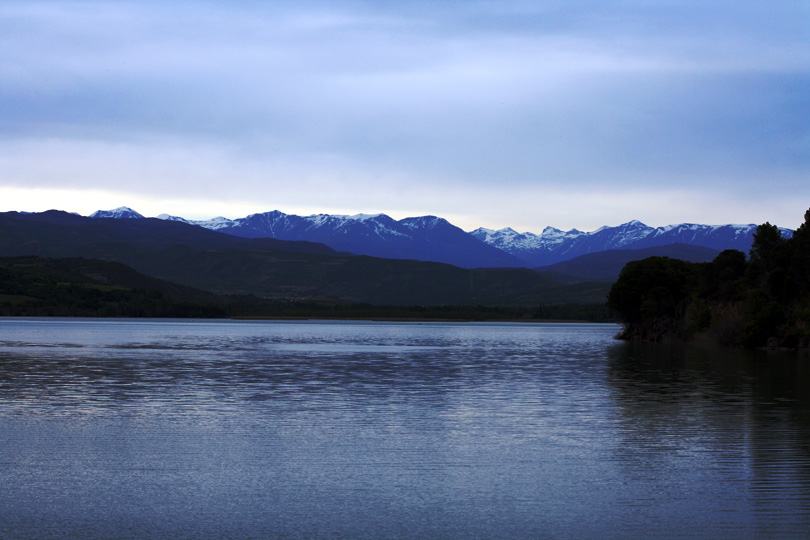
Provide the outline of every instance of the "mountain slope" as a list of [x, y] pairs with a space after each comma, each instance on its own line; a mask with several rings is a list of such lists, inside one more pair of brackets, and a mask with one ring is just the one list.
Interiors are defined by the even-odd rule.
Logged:
[[651, 233], [654, 229], [638, 221], [632, 221], [617, 227], [603, 227], [595, 231], [586, 233], [574, 229], [567, 232], [548, 227], [539, 235], [528, 233], [517, 233], [511, 229], [503, 229], [499, 231], [475, 230], [472, 234], [514, 255], [518, 256], [527, 264], [533, 267], [544, 266], [571, 259], [586, 254], [628, 247]]
[[[734, 249], [748, 252], [756, 225], [701, 225], [688, 223], [655, 228], [635, 220], [613, 227], [606, 226], [590, 233], [573, 229], [565, 232], [548, 226], [540, 234], [522, 233], [508, 227], [498, 231], [481, 228], [467, 233], [439, 217], [425, 216], [395, 220], [384, 214], [344, 216], [321, 214], [304, 217], [273, 211], [233, 220], [220, 217], [204, 221], [191, 221], [163, 214], [160, 218], [169, 221], [179, 221], [245, 238], [274, 238], [283, 240], [319, 242], [336, 250], [379, 257], [441, 262], [467, 268], [488, 267], [533, 267], [546, 266], [588, 254], [620, 249], [639, 249], [676, 244], [700, 246], [716, 250]], [[110, 211], [97, 213], [93, 216], [139, 217], [137, 213], [126, 207]], [[789, 237], [793, 231], [781, 229], [783, 236]]]
[[131, 219], [144, 219], [144, 216], [128, 207], [123, 206], [112, 210], [100, 210], [93, 213], [88, 217], [95, 218]]
[[[725, 225], [715, 226], [684, 223], [686, 224], [672, 225], [657, 228], [644, 238], [633, 244], [633, 248], [642, 248], [677, 243], [681, 243], [704, 246], [721, 251], [725, 249], [735, 249], [747, 253], [753, 241], [753, 235], [756, 230], [757, 226], [753, 224], [743, 225]], [[789, 237], [793, 234], [791, 230], [782, 229], [783, 237]]]
[[575, 281], [605, 281], [614, 282], [618, 277], [622, 269], [628, 262], [640, 260], [655, 256], [667, 257], [692, 262], [710, 262], [721, 252], [713, 249], [701, 246], [693, 246], [685, 244], [669, 244], [669, 245], [638, 249], [619, 249], [587, 254], [551, 265], [535, 268], [536, 271], [564, 277]]
[[[153, 219], [93, 219], [55, 211], [38, 214], [0, 213], [0, 256], [33, 255], [56, 257], [82, 257], [121, 262], [146, 275], [215, 293], [248, 294], [280, 300], [309, 300], [324, 298], [347, 302], [404, 305], [442, 305], [453, 304], [501, 306], [564, 303], [570, 298], [577, 302], [602, 302], [608, 292], [605, 284], [590, 288], [579, 288], [569, 293], [553, 279], [527, 269], [468, 270], [446, 264], [339, 254], [323, 245], [267, 239], [240, 238], [178, 222]], [[424, 224], [411, 223], [415, 228]]]
[[223, 222], [211, 223], [218, 231], [246, 238], [270, 237], [285, 240], [318, 242], [329, 246], [336, 250], [377, 257], [441, 262], [465, 268], [488, 267], [520, 267], [526, 265], [517, 258], [479, 240], [441, 218], [430, 216], [404, 219], [397, 221], [384, 214], [369, 215], [339, 216], [322, 214], [303, 217], [272, 211], [234, 220], [229, 224]]
[[[547, 266], [587, 254], [619, 249], [640, 249], [677, 244], [684, 244], [717, 250], [734, 249], [747, 253], [751, 245], [756, 225], [724, 225], [718, 226], [691, 224], [684, 224], [653, 228], [638, 221], [633, 221], [614, 227], [603, 227], [593, 232], [583, 233], [573, 230], [566, 233], [548, 227], [540, 236], [529, 233], [517, 233], [511, 229], [496, 231], [479, 229], [470, 233], [486, 242], [520, 258], [532, 267]], [[783, 236], [790, 237], [792, 230], [781, 229]]]
[[94, 256], [91, 252], [106, 244], [127, 244], [135, 248], [158, 249], [180, 244], [202, 249], [272, 249], [292, 252], [334, 254], [334, 250], [322, 245], [306, 242], [291, 242], [268, 238], [258, 239], [240, 238], [184, 223], [151, 218], [131, 219], [106, 219], [90, 218], [55, 210], [28, 214], [13, 212], [0, 213], [0, 256], [33, 255], [44, 257]]
[[520, 233], [511, 228], [507, 228], [496, 231], [490, 229], [480, 228], [470, 232], [471, 235], [486, 243], [498, 248], [519, 258], [527, 264], [536, 257], [538, 252], [552, 252], [560, 246], [569, 243], [575, 238], [586, 233], [573, 229], [566, 232], [547, 226], [539, 236], [529, 232]]
[[0, 258], [0, 314], [19, 316], [59, 316], [196, 317], [223, 316], [222, 306], [228, 299], [144, 275], [120, 263], [80, 258], [56, 259], [44, 259], [32, 256]]
[[[138, 258], [137, 264], [140, 271], [190, 286], [220, 293], [248, 293], [281, 300], [338, 299], [342, 301], [389, 305], [539, 305], [565, 301], [554, 280], [527, 269], [464, 269], [445, 264], [408, 260], [384, 259], [365, 256], [331, 256], [286, 254], [281, 252], [257, 251], [194, 250], [181, 245]], [[610, 284], [593, 293], [583, 301], [602, 302]]]

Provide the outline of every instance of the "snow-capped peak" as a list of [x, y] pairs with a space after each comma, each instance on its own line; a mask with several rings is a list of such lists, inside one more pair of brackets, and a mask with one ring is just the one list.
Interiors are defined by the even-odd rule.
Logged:
[[349, 216], [345, 216], [346, 218], [357, 221], [364, 221], [377, 218], [383, 215], [379, 213], [375, 214], [368, 214], [360, 213], [353, 215]]
[[233, 224], [233, 220], [220, 216], [207, 220], [189, 220], [181, 217], [168, 215], [169, 214], [161, 214], [156, 218], [168, 221], [177, 221], [188, 224], [200, 226], [208, 229], [215, 230], [232, 225]]
[[400, 224], [412, 230], [425, 230], [432, 229], [443, 223], [448, 223], [444, 219], [436, 216], [426, 215], [427, 216], [412, 217], [406, 218], [399, 221]]
[[587, 234], [574, 228], [568, 231], [564, 231], [550, 226], [546, 226], [543, 230], [539, 236], [544, 239], [549, 240], [553, 239], [574, 238], [580, 235]]
[[158, 215], [157, 218], [166, 221], [178, 221], [186, 223], [190, 223], [190, 221], [184, 218], [163, 213], [163, 214]]
[[209, 220], [201, 221], [194, 223], [205, 223], [209, 225], [221, 225], [223, 226], [231, 224], [233, 220], [222, 216], [218, 216]]
[[478, 239], [488, 244], [495, 244], [499, 235], [499, 231], [482, 227], [477, 229], [469, 232], [469, 234]]
[[95, 218], [104, 218], [127, 219], [142, 219], [145, 217], [127, 206], [123, 206], [110, 210], [100, 210], [93, 213], [88, 217]]

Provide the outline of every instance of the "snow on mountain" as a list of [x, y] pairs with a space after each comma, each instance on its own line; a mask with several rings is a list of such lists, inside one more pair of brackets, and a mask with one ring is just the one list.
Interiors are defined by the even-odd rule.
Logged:
[[[572, 229], [568, 231], [563, 231], [553, 227], [547, 226], [542, 232], [540, 236], [543, 240], [543, 244], [554, 243], [558, 243], [575, 238], [584, 234], [583, 232], [576, 229]], [[530, 234], [529, 232], [524, 234]]]
[[[480, 239], [518, 257], [531, 267], [546, 266], [591, 253], [620, 249], [641, 249], [678, 243], [706, 247], [720, 251], [727, 249], [735, 249], [748, 253], [757, 225], [701, 225], [688, 223], [654, 228], [636, 220], [615, 227], [605, 226], [591, 232], [584, 233], [575, 229], [567, 232], [547, 226], [539, 236], [528, 233], [517, 233], [509, 228], [493, 232], [480, 229], [471, 233]], [[784, 230], [782, 235], [789, 236], [790, 230]]]
[[[589, 253], [594, 251], [591, 247], [597, 248], [596, 251], [601, 251], [624, 248], [648, 236], [654, 229], [637, 220], [634, 220], [627, 223], [614, 227], [604, 227], [589, 235], [584, 235], [578, 238], [587, 238], [594, 241], [586, 242], [589, 246]], [[600, 249], [604, 246], [607, 249]]]
[[169, 214], [160, 214], [156, 218], [168, 221], [176, 221], [199, 226], [213, 230], [217, 230], [232, 225], [233, 221], [227, 218], [219, 216], [208, 220], [189, 220], [181, 217], [168, 215]]
[[304, 217], [286, 214], [277, 211], [255, 214], [235, 220], [218, 230], [234, 235], [252, 238], [261, 237], [271, 237], [284, 240], [298, 240], [322, 243], [338, 251], [378, 257], [442, 262], [468, 268], [477, 267], [516, 267], [525, 265], [520, 260], [471, 236], [463, 230], [436, 216], [426, 216], [396, 220], [384, 214], [359, 214], [350, 216], [319, 214]]
[[552, 227], [547, 227], [538, 235], [529, 232], [521, 233], [511, 228], [506, 228], [495, 231], [489, 229], [479, 228], [469, 234], [520, 259], [528, 266], [537, 266], [538, 254], [553, 252], [561, 246], [566, 245], [584, 233], [575, 229], [566, 232]]
[[123, 206], [112, 210], [105, 210], [107, 211], [100, 210], [93, 213], [88, 217], [95, 218], [104, 218], [127, 219], [144, 219], [144, 216], [128, 207]]
[[490, 229], [479, 228], [469, 233], [479, 239], [507, 251], [528, 251], [541, 249], [570, 240], [584, 234], [576, 229], [566, 232], [550, 227], [546, 227], [539, 236], [530, 232], [520, 233], [511, 228], [506, 228], [495, 231]]
[[442, 218], [434, 216], [423, 216], [419, 217], [406, 218], [399, 221], [400, 224], [412, 230], [429, 230], [444, 226], [451, 226], [449, 222]]
[[736, 249], [747, 252], [750, 247], [757, 226], [753, 224], [741, 225], [707, 225], [684, 223], [685, 224], [671, 225], [657, 228], [649, 235], [637, 243], [638, 247], [642, 248], [674, 243], [681, 243], [704, 246], [716, 249]]
[[383, 214], [365, 214], [361, 213], [356, 215], [346, 216], [337, 216], [339, 217], [343, 217], [347, 219], [355, 220], [359, 221], [363, 221], [377, 218]]
[[169, 221], [177, 221], [185, 223], [192, 223], [191, 221], [181, 217], [169, 215], [164, 213], [157, 216], [157, 218], [162, 220]]
[[[302, 217], [275, 210], [232, 220], [222, 217], [199, 221], [163, 214], [157, 217], [165, 220], [178, 221], [237, 236], [252, 238], [268, 237], [283, 240], [319, 242], [339, 251], [378, 257], [442, 262], [464, 267], [532, 267], [547, 266], [587, 254], [622, 249], [641, 249], [677, 244], [707, 247], [716, 250], [735, 249], [748, 253], [757, 225], [706, 225], [686, 223], [655, 228], [635, 220], [616, 226], [605, 226], [591, 232], [583, 232], [576, 229], [565, 231], [548, 226], [540, 234], [518, 232], [511, 228], [496, 230], [480, 228], [468, 233], [437, 216], [410, 217], [398, 221], [384, 214], [366, 214], [344, 215], [316, 214]], [[91, 217], [144, 218], [127, 206], [112, 210], [95, 212]], [[793, 231], [781, 228], [783, 236], [790, 237]]]

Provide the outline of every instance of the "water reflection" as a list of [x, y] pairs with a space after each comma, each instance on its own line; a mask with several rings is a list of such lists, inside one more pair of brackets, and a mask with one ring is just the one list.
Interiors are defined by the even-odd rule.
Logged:
[[618, 414], [616, 462], [623, 466], [624, 475], [649, 485], [647, 496], [672, 504], [672, 500], [712, 500], [715, 506], [728, 512], [730, 519], [725, 524], [729, 532], [735, 530], [742, 514], [755, 537], [801, 536], [796, 532], [810, 528], [810, 395], [810, 372], [807, 358], [799, 352], [744, 351], [677, 344], [631, 343], [610, 347], [608, 357], [608, 381], [613, 391]]
[[[534, 335], [513, 327], [493, 325], [353, 325], [348, 333], [345, 325], [323, 323], [304, 325], [224, 324], [212, 333], [210, 327], [175, 327], [168, 336], [159, 326], [139, 325], [117, 329], [119, 334], [85, 332], [70, 342], [55, 340], [53, 334], [44, 330], [36, 343], [24, 339], [0, 341], [0, 391], [7, 407], [21, 406], [26, 414], [54, 406], [71, 406], [65, 412], [103, 412], [104, 406], [133, 408], [141, 401], [157, 402], [166, 401], [178, 406], [190, 402], [204, 414], [226, 404], [263, 402], [265, 407], [295, 399], [298, 407], [318, 407], [338, 395], [364, 401], [391, 399], [405, 392], [409, 400], [425, 399], [433, 406], [439, 405], [440, 396], [453, 392], [543, 378], [548, 385], [557, 376], [565, 389], [571, 371], [587, 370], [597, 339], [581, 340], [582, 351], [568, 359], [564, 355], [572, 340], [563, 326]], [[555, 358], [554, 363], [540, 362], [540, 358]]]
[[274, 323], [166, 321], [0, 320], [0, 538], [120, 538], [123, 523], [130, 537], [453, 538], [596, 538], [667, 537], [803, 537], [808, 527], [810, 374], [795, 356], [772, 356], [676, 346], [615, 343], [611, 325], [496, 325], [478, 324]]

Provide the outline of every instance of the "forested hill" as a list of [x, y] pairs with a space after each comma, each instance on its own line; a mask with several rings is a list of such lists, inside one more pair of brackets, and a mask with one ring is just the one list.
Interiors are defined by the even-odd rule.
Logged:
[[364, 319], [533, 321], [538, 320], [585, 320], [597, 322], [614, 321], [613, 315], [602, 304], [575, 304], [527, 307], [516, 306], [506, 307], [464, 306], [374, 305], [361, 303], [273, 301], [249, 295], [223, 296], [179, 285], [143, 275], [120, 263], [80, 258], [46, 259], [33, 256], [0, 257], [0, 316], [137, 317], [207, 318], [212, 317], [261, 318], [354, 318]]
[[221, 317], [227, 314], [223, 306], [229, 299], [143, 275], [120, 263], [80, 258], [46, 259], [30, 256], [0, 258], [0, 316], [70, 316], [93, 317]]
[[791, 238], [783, 238], [777, 226], [766, 223], [757, 227], [749, 257], [737, 250], [724, 250], [710, 263], [690, 263], [664, 257], [653, 257], [627, 264], [609, 293], [608, 305], [619, 313], [624, 324], [623, 338], [666, 339], [689, 339], [702, 334], [723, 345], [751, 347], [808, 347], [810, 341], [810, 210], [807, 210], [804, 222]]

